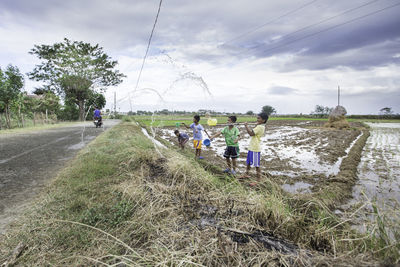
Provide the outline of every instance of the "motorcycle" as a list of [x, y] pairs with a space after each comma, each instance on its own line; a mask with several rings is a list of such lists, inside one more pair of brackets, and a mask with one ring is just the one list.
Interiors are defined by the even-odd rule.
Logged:
[[102, 125], [102, 120], [98, 118], [95, 118], [94, 123], [94, 124], [96, 127], [97, 128], [101, 127]]

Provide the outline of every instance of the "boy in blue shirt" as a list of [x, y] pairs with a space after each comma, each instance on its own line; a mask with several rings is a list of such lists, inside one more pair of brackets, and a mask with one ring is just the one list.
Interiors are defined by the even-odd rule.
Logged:
[[[226, 159], [227, 164], [228, 168], [222, 172], [226, 173], [230, 173], [234, 175], [236, 174], [236, 160], [239, 156], [239, 146], [238, 142], [240, 137], [240, 134], [239, 129], [233, 124], [236, 122], [237, 118], [236, 116], [230, 116], [229, 115], [227, 123], [230, 124], [227, 126], [221, 131], [212, 136], [211, 139], [213, 139], [218, 136], [222, 134], [225, 138], [225, 141], [227, 146], [225, 151], [224, 156]], [[230, 158], [232, 158], [232, 170], [231, 167], [231, 163]]]
[[207, 132], [199, 122], [200, 121], [200, 117], [199, 115], [195, 115], [193, 119], [193, 123], [188, 127], [185, 123], [181, 123], [187, 128], [189, 128], [193, 129], [193, 143], [195, 150], [195, 158], [201, 159], [205, 158], [201, 156], [202, 134], [202, 131], [204, 131], [207, 135], [209, 138], [209, 134]]

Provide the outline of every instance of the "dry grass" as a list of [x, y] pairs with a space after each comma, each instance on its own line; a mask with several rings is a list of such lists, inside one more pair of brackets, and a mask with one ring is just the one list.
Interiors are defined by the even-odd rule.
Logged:
[[355, 239], [364, 237], [352, 232], [347, 225], [332, 213], [328, 205], [317, 198], [303, 198], [299, 196], [291, 196], [283, 192], [280, 187], [266, 177], [256, 190], [251, 189], [232, 179], [222, 179], [208, 172], [195, 161], [173, 150], [162, 150], [162, 157], [155, 153], [153, 144], [141, 134], [140, 129], [132, 123], [127, 122], [106, 132], [82, 152], [48, 189], [25, 218], [16, 224], [8, 234], [2, 237], [0, 264], [9, 259], [12, 250], [22, 241], [26, 248], [17, 260], [17, 264], [41, 266], [52, 265], [85, 266], [90, 265], [103, 266], [165, 266], [257, 266], [261, 265], [276, 266], [316, 266], [372, 265], [376, 263], [369, 251], [360, 249], [363, 243]]
[[349, 123], [346, 119], [345, 116], [329, 116], [328, 121], [324, 126], [324, 127], [340, 129], [346, 129], [350, 128], [350, 124]]

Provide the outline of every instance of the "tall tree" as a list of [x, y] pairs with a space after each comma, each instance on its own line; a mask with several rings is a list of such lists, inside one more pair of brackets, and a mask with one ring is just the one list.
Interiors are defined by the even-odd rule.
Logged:
[[17, 99], [24, 85], [24, 78], [17, 66], [8, 65], [4, 72], [0, 69], [0, 101], [4, 107], [6, 115], [6, 121], [8, 128], [11, 128], [10, 107], [13, 101]]
[[318, 117], [323, 117], [328, 115], [333, 109], [327, 106], [326, 107], [321, 105], [316, 105], [314, 111], [311, 112], [311, 114], [316, 115]]
[[276, 113], [275, 107], [274, 109], [272, 106], [267, 105], [262, 107], [262, 112], [267, 114], [268, 116], [272, 114]]
[[85, 106], [87, 101], [94, 92], [99, 93], [104, 93], [108, 86], [114, 86], [120, 84], [124, 75], [115, 69], [118, 62], [111, 59], [98, 44], [93, 46], [88, 43], [73, 41], [65, 38], [63, 43], [56, 43], [52, 45], [35, 45], [30, 54], [36, 55], [42, 60], [41, 64], [35, 66], [34, 70], [28, 74], [31, 79], [47, 82], [46, 87], [75, 102], [79, 107], [79, 119], [84, 120]]

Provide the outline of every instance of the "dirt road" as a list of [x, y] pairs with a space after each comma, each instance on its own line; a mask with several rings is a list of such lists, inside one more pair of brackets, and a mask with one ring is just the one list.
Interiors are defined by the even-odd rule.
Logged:
[[108, 128], [115, 125], [120, 121], [114, 120], [106, 120], [104, 124], [104, 128], [95, 128], [92, 122], [81, 123], [63, 127], [37, 131], [0, 135], [0, 233], [4, 232], [7, 226], [29, 203], [33, 198], [51, 178], [54, 178], [57, 173], [65, 164], [69, 160], [75, 156], [77, 152], [98, 135]]

